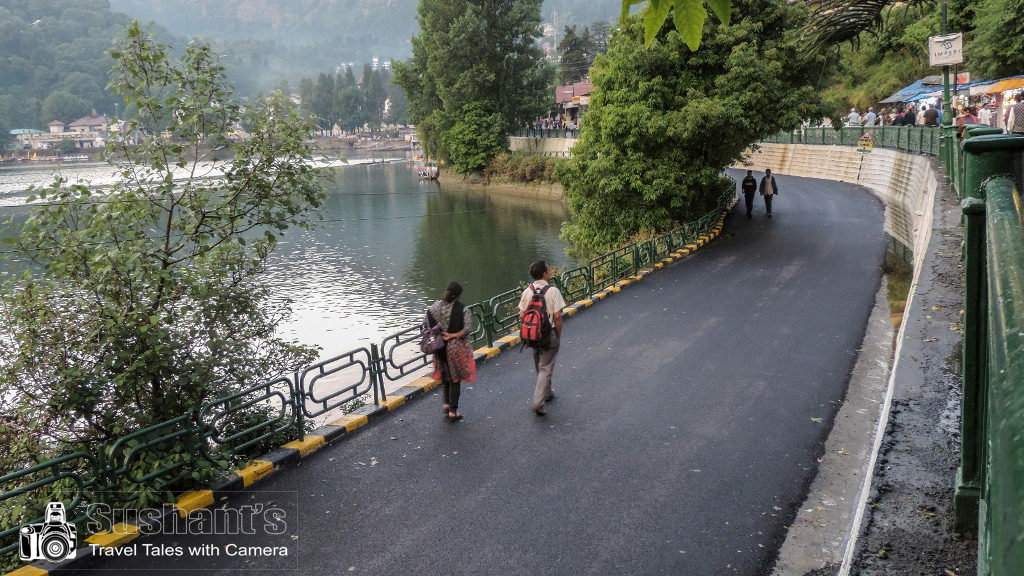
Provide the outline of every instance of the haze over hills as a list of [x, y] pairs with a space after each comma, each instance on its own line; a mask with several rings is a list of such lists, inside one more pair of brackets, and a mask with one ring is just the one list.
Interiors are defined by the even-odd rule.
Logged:
[[[403, 59], [410, 55], [410, 37], [418, 31], [416, 16], [418, 0], [110, 0], [111, 8], [142, 20], [153, 20], [179, 36], [199, 36], [222, 41], [269, 40], [291, 47], [320, 44], [340, 59], [360, 61], [372, 56]], [[542, 8], [545, 21], [554, 23], [559, 30], [565, 25], [587, 24], [600, 20], [615, 21], [621, 6], [620, 0], [545, 0]]]
[[[290, 83], [293, 90], [302, 78], [317, 78], [320, 73], [338, 71], [340, 65], [351, 63], [357, 71], [374, 57], [382, 62], [411, 56], [410, 38], [419, 31], [416, 16], [418, 0], [0, 0], [0, 122], [0, 133], [6, 136], [9, 128], [44, 128], [54, 119], [70, 121], [96, 110], [100, 114], [114, 115], [117, 99], [105, 90], [112, 61], [106, 53], [131, 19], [154, 23], [152, 29], [161, 41], [183, 50], [189, 38], [198, 36], [210, 42], [222, 57], [229, 81], [243, 98]], [[560, 34], [566, 24], [588, 25], [600, 20], [611, 22], [617, 20], [621, 0], [544, 0], [544, 18]]]

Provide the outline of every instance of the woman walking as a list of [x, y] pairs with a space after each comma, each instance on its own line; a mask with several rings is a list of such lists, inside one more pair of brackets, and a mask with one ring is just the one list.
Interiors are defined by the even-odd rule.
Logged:
[[427, 316], [430, 327], [440, 326], [445, 346], [434, 355], [434, 378], [442, 381], [443, 390], [443, 409], [449, 421], [454, 422], [463, 418], [458, 408], [462, 382], [475, 382], [476, 370], [472, 349], [467, 336], [472, 332], [472, 316], [468, 308], [458, 300], [463, 290], [459, 282], [451, 282], [447, 287], [443, 297], [430, 306]]

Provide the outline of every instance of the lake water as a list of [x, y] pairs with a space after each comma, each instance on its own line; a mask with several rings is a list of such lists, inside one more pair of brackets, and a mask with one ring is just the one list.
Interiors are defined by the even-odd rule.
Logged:
[[[357, 164], [335, 168], [325, 183], [326, 200], [322, 212], [323, 221], [313, 230], [288, 230], [270, 260], [266, 277], [277, 299], [292, 301], [293, 316], [282, 325], [282, 334], [304, 343], [321, 346], [321, 359], [380, 341], [387, 335], [415, 324], [422, 318], [423, 309], [440, 296], [448, 282], [456, 280], [464, 285], [463, 301], [468, 304], [486, 299], [528, 280], [528, 265], [539, 257], [559, 266], [568, 263], [564, 245], [557, 236], [568, 213], [562, 202], [484, 193], [465, 187], [420, 181], [413, 167], [405, 162], [382, 164]], [[0, 221], [25, 214], [25, 188], [48, 184], [54, 167], [0, 168]], [[63, 176], [102, 187], [114, 178], [110, 166], [96, 164], [63, 167]]]

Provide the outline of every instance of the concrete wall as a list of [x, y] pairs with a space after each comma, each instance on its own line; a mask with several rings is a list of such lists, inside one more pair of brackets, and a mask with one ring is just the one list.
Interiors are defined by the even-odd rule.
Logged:
[[532, 154], [538, 154], [546, 156], [569, 157], [572, 146], [576, 143], [577, 139], [573, 138], [554, 138], [522, 137], [512, 136], [510, 139], [510, 151], [520, 151]]
[[913, 251], [917, 264], [923, 256], [930, 237], [932, 225], [932, 208], [941, 176], [934, 171], [932, 157], [885, 149], [875, 149], [870, 152], [860, 152], [854, 147], [795, 144], [782, 144], [762, 143], [757, 151], [748, 151], [744, 162], [734, 167], [759, 171], [769, 168], [778, 174], [833, 180], [858, 184], [868, 189], [885, 203], [885, 231]]

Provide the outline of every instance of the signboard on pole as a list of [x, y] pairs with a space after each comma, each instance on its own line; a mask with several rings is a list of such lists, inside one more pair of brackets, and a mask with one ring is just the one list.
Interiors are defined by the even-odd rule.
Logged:
[[959, 64], [963, 62], [963, 38], [962, 33], [956, 33], [929, 37], [929, 64], [932, 66], [941, 66]]

